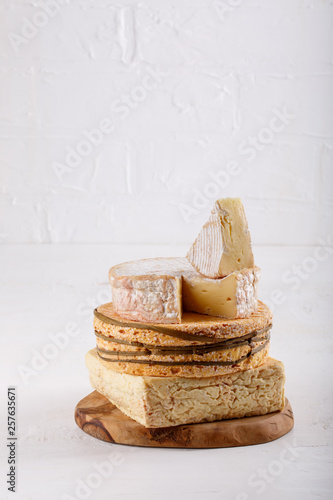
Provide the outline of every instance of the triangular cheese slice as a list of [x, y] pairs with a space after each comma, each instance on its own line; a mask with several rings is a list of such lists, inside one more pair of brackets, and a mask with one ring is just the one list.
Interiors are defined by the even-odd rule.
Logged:
[[226, 276], [233, 272], [246, 268], [252, 268], [254, 265], [254, 261], [251, 244], [251, 239], [243, 205], [240, 198], [226, 198], [217, 200], [211, 213], [209, 220], [203, 227], [187, 255], [188, 259], [196, 270], [204, 276], [212, 278], [221, 278]]

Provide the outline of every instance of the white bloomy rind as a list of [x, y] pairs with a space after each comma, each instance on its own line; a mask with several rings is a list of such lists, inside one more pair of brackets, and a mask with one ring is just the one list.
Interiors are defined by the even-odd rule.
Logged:
[[112, 291], [112, 298], [115, 312], [125, 319], [151, 323], [180, 323], [182, 316], [182, 309], [212, 316], [219, 316], [231, 319], [249, 317], [257, 308], [257, 284], [260, 277], [260, 270], [256, 267], [235, 272], [222, 279], [213, 279], [207, 278], [197, 273], [186, 258], [158, 258], [142, 260], [120, 264], [110, 269], [109, 275]]
[[176, 323], [180, 321], [182, 312], [180, 299], [181, 291], [181, 279], [177, 277], [169, 276], [159, 278], [135, 277], [111, 278], [112, 294], [112, 298], [115, 310], [119, 314], [130, 319], [155, 323]]
[[261, 276], [260, 269], [257, 267], [250, 269], [246, 269], [242, 271], [233, 273], [236, 275], [237, 284], [236, 293], [237, 317], [242, 318], [248, 317], [250, 315], [257, 309], [257, 284]]
[[181, 321], [182, 313], [181, 291], [182, 287], [182, 264], [191, 269], [190, 264], [183, 259], [171, 258], [164, 259], [146, 259], [120, 264], [110, 269], [109, 276], [112, 292], [112, 299], [115, 312], [125, 318], [137, 321], [153, 323], [178, 323]]
[[221, 278], [226, 276], [235, 271], [254, 267], [254, 261], [251, 244], [251, 239], [243, 205], [239, 198], [224, 198], [216, 201], [210, 217], [206, 224], [202, 228], [197, 238], [188, 252], [187, 257], [190, 262], [196, 270], [206, 277], [215, 278]]

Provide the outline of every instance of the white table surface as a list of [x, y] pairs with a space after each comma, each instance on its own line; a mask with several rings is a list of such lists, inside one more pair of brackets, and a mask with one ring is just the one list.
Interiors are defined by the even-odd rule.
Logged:
[[[305, 266], [314, 251], [314, 247], [255, 247], [256, 262], [262, 268], [261, 299], [271, 301], [273, 290], [280, 289], [285, 303], [274, 306], [274, 325], [271, 344], [271, 355], [285, 362], [287, 378], [286, 392], [295, 413], [295, 429], [287, 435], [272, 443], [248, 447], [206, 450], [150, 449], [108, 444], [88, 436], [75, 425], [73, 414], [76, 403], [91, 391], [83, 356], [95, 343], [92, 326], [92, 311], [95, 306], [109, 299], [107, 272], [110, 266], [122, 261], [145, 257], [183, 255], [186, 249], [180, 246], [62, 245], [10, 245], [2, 247], [0, 254], [1, 296], [1, 458], [1, 499], [42, 500], [87, 498], [92, 500], [127, 499], [133, 500], [174, 499], [209, 500], [232, 499], [303, 499], [332, 498], [333, 486], [332, 463], [332, 374], [332, 253], [325, 261], [317, 263], [317, 270], [306, 274], [292, 290], [281, 276], [295, 265]], [[16, 384], [18, 405], [18, 480], [16, 495], [6, 491], [7, 456], [6, 451], [6, 387]], [[24, 381], [19, 371], [31, 367], [33, 358], [52, 342], [50, 335], [62, 332], [73, 322], [81, 329], [76, 336], [68, 339], [68, 344]], [[114, 465], [104, 478], [95, 470], [105, 460]]]

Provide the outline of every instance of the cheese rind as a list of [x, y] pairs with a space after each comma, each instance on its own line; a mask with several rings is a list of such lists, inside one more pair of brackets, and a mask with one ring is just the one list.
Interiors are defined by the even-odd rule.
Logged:
[[137, 321], [145, 321], [155, 323], [171, 323], [180, 322], [182, 316], [181, 293], [181, 278], [174, 276], [164, 276], [154, 279], [148, 276], [143, 278], [126, 277], [119, 279], [112, 278], [112, 293], [115, 309], [119, 314], [125, 318]]
[[227, 339], [233, 339], [269, 327], [272, 323], [272, 313], [268, 307], [258, 299], [258, 306], [256, 312], [247, 318], [229, 319], [221, 318], [190, 312], [184, 312], [182, 322], [178, 324], [168, 325], [164, 328], [159, 325], [135, 323], [127, 324], [122, 322], [122, 318], [114, 311], [114, 307], [112, 303], [107, 303], [100, 306], [94, 312], [94, 330], [109, 337], [120, 338], [124, 337], [127, 341], [134, 342], [139, 342], [145, 344], [158, 345], [162, 344], [168, 346], [201, 345], [202, 341], [201, 337], [204, 336], [209, 340], [221, 341]]
[[280, 410], [284, 407], [284, 390], [285, 376], [283, 364], [279, 361], [269, 358], [259, 367], [227, 375], [201, 378], [135, 376], [115, 371], [101, 363], [95, 350], [90, 350], [86, 356], [86, 364], [88, 368], [92, 387], [105, 396], [124, 413], [146, 427], [164, 427], [225, 419], [240, 418], [247, 416], [261, 415]]
[[257, 308], [257, 286], [260, 276], [260, 269], [257, 267], [249, 269], [245, 269], [231, 273], [227, 277], [220, 279], [212, 279], [203, 277], [197, 274], [195, 275], [190, 274], [183, 276], [183, 305], [185, 310], [192, 311], [213, 316], [218, 316], [231, 319], [249, 317]]
[[182, 315], [182, 272], [183, 266], [190, 268], [189, 263], [180, 258], [169, 258], [164, 259], [159, 258], [155, 259], [144, 259], [120, 264], [111, 268], [109, 272], [109, 276], [112, 292], [112, 298], [115, 312], [124, 318], [136, 321], [141, 321], [151, 323], [180, 323]]
[[186, 258], [158, 258], [156, 259], [146, 259], [120, 264], [110, 269], [109, 274], [112, 292], [114, 310], [120, 316], [126, 319], [151, 323], [180, 323], [182, 316], [182, 310], [198, 312], [204, 314], [223, 317], [231, 319], [249, 317], [257, 309], [257, 285], [260, 275], [260, 268], [246, 269], [232, 274], [222, 280], [209, 279], [204, 277], [195, 270]]
[[188, 252], [187, 257], [195, 269], [203, 275], [212, 278], [221, 278], [226, 276], [235, 271], [254, 267], [254, 261], [251, 244], [251, 239], [243, 205], [240, 198], [226, 198], [217, 200], [214, 206], [208, 221], [201, 230], [197, 238]]

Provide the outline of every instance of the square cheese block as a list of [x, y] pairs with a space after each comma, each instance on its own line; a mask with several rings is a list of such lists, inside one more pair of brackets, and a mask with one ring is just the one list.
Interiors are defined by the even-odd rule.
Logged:
[[221, 278], [226, 276], [233, 272], [246, 268], [252, 268], [254, 265], [254, 261], [251, 244], [251, 239], [243, 205], [240, 198], [226, 198], [217, 200], [214, 206], [209, 219], [200, 232], [197, 238], [188, 252], [187, 257], [195, 269], [204, 276], [212, 278]]
[[152, 428], [166, 427], [192, 423], [207, 422], [225, 419], [240, 418], [248, 416], [262, 415], [280, 410], [285, 406], [284, 393], [285, 374], [283, 363], [270, 357], [264, 364], [256, 368], [235, 373], [229, 375], [199, 378], [165, 377], [135, 376], [114, 371], [101, 363], [95, 348], [86, 354], [86, 363], [88, 368], [92, 387], [107, 398], [125, 414], [145, 427]]
[[257, 284], [260, 277], [260, 270], [256, 267], [235, 272], [222, 279], [214, 279], [206, 278], [196, 271], [186, 258], [162, 258], [146, 259], [130, 262], [126, 262], [113, 267], [109, 270], [113, 304], [115, 312], [125, 319], [150, 323], [181, 323], [183, 310], [232, 319], [249, 317], [257, 308]]

